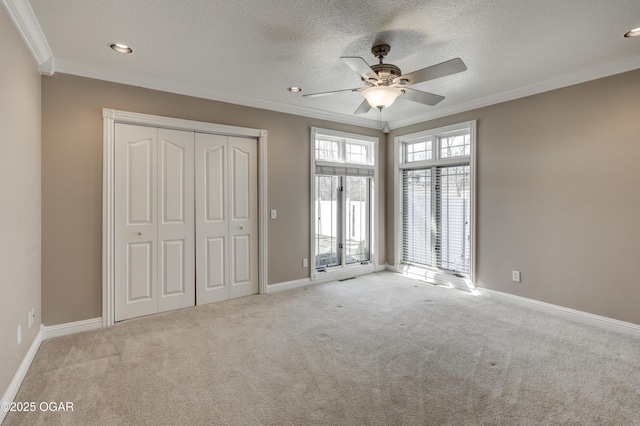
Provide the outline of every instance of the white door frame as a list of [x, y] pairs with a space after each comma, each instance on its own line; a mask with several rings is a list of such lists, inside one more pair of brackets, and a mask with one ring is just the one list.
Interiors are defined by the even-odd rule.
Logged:
[[268, 221], [267, 200], [267, 131], [263, 129], [253, 129], [151, 115], [109, 109], [103, 108], [103, 215], [102, 238], [102, 317], [103, 328], [114, 324], [114, 295], [115, 281], [114, 277], [115, 239], [115, 222], [114, 207], [115, 193], [114, 176], [115, 154], [115, 123], [125, 123], [156, 127], [242, 137], [255, 137], [258, 141], [258, 225], [259, 251], [258, 255], [259, 269], [258, 275], [259, 285], [259, 294], [267, 293], [267, 225]]

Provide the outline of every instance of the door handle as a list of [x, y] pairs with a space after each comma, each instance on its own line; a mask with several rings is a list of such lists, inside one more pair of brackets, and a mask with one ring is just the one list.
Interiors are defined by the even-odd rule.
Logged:
[[137, 232], [138, 237], [139, 236], [142, 236], [142, 232]]
[[239, 226], [239, 229], [242, 230], [243, 230], [243, 226]]

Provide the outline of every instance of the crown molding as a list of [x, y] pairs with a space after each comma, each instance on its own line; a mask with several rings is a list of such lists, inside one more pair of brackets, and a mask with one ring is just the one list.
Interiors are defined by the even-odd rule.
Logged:
[[[138, 75], [107, 70], [57, 59], [55, 69], [59, 72], [118, 83], [234, 104], [335, 122], [382, 130], [376, 121], [368, 119], [309, 108], [243, 96], [192, 85]], [[634, 70], [640, 68], [640, 54], [625, 59], [545, 81], [445, 108], [399, 120], [392, 120], [386, 123], [391, 130], [492, 105], [574, 85]], [[18, 0], [1, 0], [5, 1], [20, 1]]]
[[1, 0], [4, 6], [17, 29], [27, 45], [38, 66], [38, 69], [41, 74], [52, 76], [55, 71], [53, 54], [36, 17], [28, 1], [26, 0]]
[[141, 75], [98, 68], [61, 59], [56, 59], [56, 71], [62, 73], [139, 87], [195, 97], [272, 111], [296, 115], [380, 130], [377, 121], [358, 117], [354, 117], [305, 107], [253, 98], [193, 85], [180, 83]]
[[640, 55], [636, 55], [614, 62], [595, 67], [575, 73], [565, 75], [534, 84], [456, 105], [425, 114], [418, 115], [405, 119], [389, 121], [388, 125], [391, 129], [395, 129], [459, 113], [529, 96], [578, 84], [638, 69], [640, 68]]
[[[52, 76], [56, 71], [64, 73], [156, 90], [284, 113], [381, 130], [380, 124], [374, 120], [294, 105], [249, 97], [198, 86], [94, 67], [58, 58], [54, 58], [51, 50], [28, 0], [1, 0], [8, 13], [30, 50], [38, 65], [38, 69], [41, 74]], [[606, 64], [501, 93], [406, 118], [385, 123], [389, 129], [395, 129], [500, 103], [626, 72], [640, 68], [640, 54], [622, 60]]]

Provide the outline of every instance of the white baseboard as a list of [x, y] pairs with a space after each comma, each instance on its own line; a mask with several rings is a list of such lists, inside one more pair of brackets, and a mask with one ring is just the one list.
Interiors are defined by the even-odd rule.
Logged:
[[[487, 297], [494, 297], [513, 304], [560, 316], [573, 321], [598, 327], [610, 331], [633, 336], [640, 337], [640, 325], [593, 314], [561, 306], [522, 297], [498, 291], [485, 288], [476, 287], [475, 290], [480, 294]], [[386, 269], [393, 272], [407, 276], [406, 272], [394, 265], [387, 264]], [[417, 277], [409, 276], [412, 279]]]
[[[29, 349], [25, 355], [13, 378], [5, 392], [0, 402], [13, 402], [24, 379], [33, 361], [44, 338], [44, 327], [41, 325], [40, 329]], [[5, 411], [0, 409], [0, 424], [2, 423], [6, 415]]]
[[640, 325], [593, 314], [577, 310], [522, 297], [494, 290], [483, 288], [476, 288], [481, 295], [503, 300], [510, 303], [548, 313], [558, 315], [573, 321], [598, 327], [610, 331], [633, 336], [640, 337]]
[[358, 271], [360, 272], [349, 271], [337, 273], [333, 273], [326, 275], [319, 275], [313, 281], [311, 278], [307, 278], [285, 282], [267, 285], [267, 293], [274, 293], [291, 289], [317, 284], [339, 280], [356, 276], [366, 275], [375, 272], [379, 272], [388, 269], [388, 265], [384, 264], [382, 265], [378, 265], [367, 271]]
[[269, 294], [292, 289], [306, 286], [314, 283], [308, 277], [303, 279], [293, 280], [291, 281], [267, 285], [267, 293]]
[[98, 329], [103, 327], [103, 319], [101, 317], [91, 319], [56, 325], [50, 326], [44, 326], [44, 339], [62, 336], [90, 330]]

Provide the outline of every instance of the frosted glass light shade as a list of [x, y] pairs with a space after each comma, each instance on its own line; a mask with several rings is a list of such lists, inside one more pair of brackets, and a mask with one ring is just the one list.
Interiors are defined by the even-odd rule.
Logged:
[[366, 89], [362, 91], [363, 96], [365, 97], [371, 107], [380, 108], [380, 109], [388, 107], [393, 104], [396, 98], [402, 94], [401, 90], [395, 87], [383, 86], [375, 86]]

